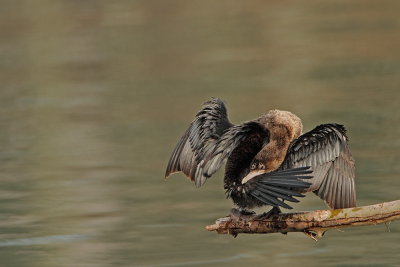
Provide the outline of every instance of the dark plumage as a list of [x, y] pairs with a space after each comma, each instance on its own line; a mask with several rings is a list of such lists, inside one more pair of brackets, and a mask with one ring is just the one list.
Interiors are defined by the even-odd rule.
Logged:
[[295, 115], [287, 111], [272, 110], [258, 118], [235, 126], [229, 122], [225, 105], [220, 99], [214, 98], [205, 103], [176, 146], [171, 156], [166, 170], [165, 177], [175, 172], [181, 171], [191, 179], [199, 188], [210, 177], [226, 162], [224, 185], [227, 194], [237, 206], [243, 209], [266, 205], [278, 207], [292, 208], [283, 201], [298, 202], [294, 197], [302, 197], [304, 192], [314, 192], [332, 208], [345, 208], [355, 206], [354, 161], [348, 148], [346, 132], [344, 126], [337, 124], [323, 124], [302, 135], [302, 124], [300, 119]]

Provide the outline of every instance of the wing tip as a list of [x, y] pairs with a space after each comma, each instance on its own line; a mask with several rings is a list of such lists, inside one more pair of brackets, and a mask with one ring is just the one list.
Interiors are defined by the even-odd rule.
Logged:
[[202, 186], [206, 183], [207, 179], [207, 177], [203, 175], [199, 176], [196, 176], [195, 179], [191, 180], [195, 182], [195, 186], [198, 188]]
[[167, 180], [170, 175], [174, 173], [175, 172], [166, 171], [164, 176], [164, 180]]
[[274, 207], [280, 207], [288, 209], [293, 209], [291, 206], [285, 203], [277, 198], [270, 195], [264, 194], [262, 192], [258, 191], [259, 192], [253, 191], [255, 192], [250, 192], [251, 195], [258, 200], [266, 205], [268, 205]]
[[178, 168], [173, 168], [170, 163], [167, 167], [166, 171], [165, 169], [164, 179], [166, 179], [173, 174], [182, 171]]

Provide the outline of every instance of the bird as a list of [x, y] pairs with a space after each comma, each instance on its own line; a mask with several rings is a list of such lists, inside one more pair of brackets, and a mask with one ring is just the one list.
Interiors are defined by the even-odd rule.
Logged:
[[290, 209], [293, 208], [284, 201], [299, 202], [296, 197], [304, 197], [305, 192], [313, 192], [318, 196], [332, 209], [348, 208], [356, 206], [355, 173], [355, 162], [349, 149], [345, 126], [334, 123], [322, 124], [303, 134], [303, 127], [301, 119], [291, 112], [273, 109], [257, 118], [237, 125], [232, 124], [228, 118], [225, 102], [218, 98], [213, 98], [204, 104], [178, 142], [168, 162], [165, 174], [165, 179], [173, 173], [182, 172], [198, 187], [203, 186], [205, 182], [225, 164], [224, 185], [227, 198], [231, 198], [233, 202], [239, 209], [240, 214], [252, 214], [255, 207], [272, 206], [271, 210], [263, 215], [269, 216], [281, 212], [280, 207]]

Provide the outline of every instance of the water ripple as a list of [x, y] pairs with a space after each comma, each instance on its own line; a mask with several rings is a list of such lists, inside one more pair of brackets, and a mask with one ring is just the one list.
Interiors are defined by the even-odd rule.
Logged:
[[82, 235], [51, 235], [53, 236], [36, 237], [28, 238], [24, 238], [9, 240], [0, 240], [0, 247], [20, 246], [41, 245], [60, 243], [73, 242], [79, 240], [84, 240], [88, 239], [88, 236]]
[[249, 258], [252, 257], [248, 254], [239, 254], [234, 256], [217, 259], [206, 260], [196, 261], [184, 262], [172, 263], [160, 264], [152, 265], [148, 265], [132, 266], [135, 267], [161, 267], [180, 266], [189, 266], [200, 265], [209, 264], [222, 263], [234, 261], [245, 258]]

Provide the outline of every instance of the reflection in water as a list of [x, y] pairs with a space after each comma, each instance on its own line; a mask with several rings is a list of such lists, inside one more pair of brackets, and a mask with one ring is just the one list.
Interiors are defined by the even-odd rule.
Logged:
[[[0, 262], [5, 266], [175, 266], [192, 264], [221, 266], [272, 265], [318, 266], [325, 265], [395, 265], [399, 263], [398, 222], [392, 223], [390, 233], [381, 225], [347, 230], [343, 233], [331, 231], [317, 243], [311, 242], [301, 234], [240, 236], [235, 239], [206, 232], [203, 227], [229, 212], [231, 204], [224, 196], [221, 173], [206, 183], [205, 188], [197, 189], [181, 175], [174, 175], [165, 182], [162, 177], [168, 157], [177, 140], [202, 103], [213, 95], [227, 100], [231, 122], [236, 123], [274, 108], [291, 110], [302, 118], [306, 130], [319, 123], [332, 121], [345, 124], [349, 130], [350, 146], [356, 160], [358, 205], [370, 204], [399, 198], [400, 116], [398, 111], [400, 96], [399, 1], [332, 2], [320, 1], [248, 1], [244, 2], [204, 1], [197, 3], [181, 1], [80, 1], [57, 0], [36, 2], [23, 1], [3, 1], [0, 11], [0, 146], [1, 173], [0, 186]], [[325, 207], [315, 196], [308, 196], [295, 209], [300, 211]]]

